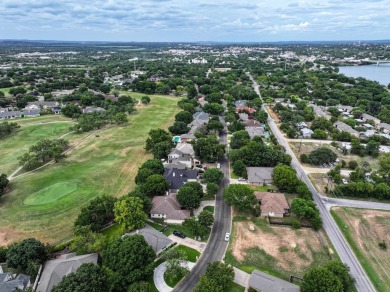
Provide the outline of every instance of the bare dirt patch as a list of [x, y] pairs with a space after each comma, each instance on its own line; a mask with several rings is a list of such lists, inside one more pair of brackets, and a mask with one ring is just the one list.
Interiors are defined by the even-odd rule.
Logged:
[[[380, 287], [382, 291], [390, 291], [390, 212], [386, 211], [345, 208], [336, 207], [331, 210], [339, 217], [338, 223], [340, 228], [346, 236], [349, 241], [353, 241], [353, 245], [355, 245], [354, 252], [358, 251], [357, 257], [369, 275], [376, 288]], [[378, 244], [383, 241], [387, 246], [387, 249], [381, 249]]]
[[[292, 274], [297, 275], [302, 275], [306, 271], [308, 267], [320, 264], [330, 259], [327, 253], [327, 246], [324, 246], [319, 237], [318, 233], [310, 229], [304, 229], [294, 230], [288, 227], [276, 226], [268, 226], [263, 223], [254, 225], [251, 221], [234, 222], [234, 238], [230, 248], [231, 253], [238, 262], [246, 266], [253, 265], [257, 268], [274, 271], [287, 277]], [[260, 254], [263, 261], [254, 260], [256, 251]], [[254, 226], [254, 231], [250, 230], [251, 226]]]

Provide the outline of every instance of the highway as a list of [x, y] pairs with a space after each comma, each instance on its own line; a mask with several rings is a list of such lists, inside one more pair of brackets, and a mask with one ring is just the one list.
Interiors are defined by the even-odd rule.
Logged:
[[[220, 261], [223, 259], [228, 243], [224, 240], [225, 236], [225, 233], [230, 232], [231, 228], [231, 207], [225, 204], [222, 195], [223, 189], [229, 185], [229, 166], [227, 158], [223, 157], [218, 160], [221, 166], [220, 170], [224, 173], [224, 177], [220, 185], [220, 188], [216, 197], [215, 212], [215, 217], [209, 240], [205, 250], [199, 259], [196, 265], [187, 277], [182, 280], [173, 291], [182, 292], [187, 292], [193, 290], [199, 280], [200, 276], [204, 274], [209, 262]], [[227, 130], [223, 118], [221, 118], [225, 126], [225, 130], [220, 136], [220, 140], [222, 144], [227, 144]]]
[[[268, 125], [281, 146], [285, 147], [287, 153], [292, 157], [291, 166], [296, 170], [297, 174], [307, 185], [313, 195], [314, 200], [317, 206], [320, 211], [323, 222], [323, 227], [335, 248], [342, 262], [346, 264], [350, 268], [350, 272], [355, 280], [355, 285], [358, 290], [366, 292], [375, 291], [375, 289], [367, 275], [362, 267], [330, 214], [329, 209], [311, 182], [289, 145], [285, 140], [284, 137], [264, 106], [263, 105], [263, 110], [267, 111], [268, 115]], [[252, 81], [254, 89], [259, 96], [261, 97], [258, 85], [252, 77], [248, 74]]]

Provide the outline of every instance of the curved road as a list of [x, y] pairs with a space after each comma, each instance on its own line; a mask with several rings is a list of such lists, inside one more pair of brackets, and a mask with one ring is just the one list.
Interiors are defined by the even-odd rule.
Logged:
[[[220, 170], [224, 173], [224, 177], [222, 181], [216, 198], [215, 211], [215, 217], [209, 240], [205, 250], [199, 259], [196, 265], [188, 276], [181, 281], [176, 287], [174, 291], [183, 292], [192, 291], [199, 280], [200, 276], [204, 274], [209, 262], [220, 261], [223, 259], [228, 243], [224, 240], [225, 236], [225, 233], [230, 232], [231, 228], [231, 207], [226, 205], [222, 196], [222, 190], [229, 185], [229, 168], [228, 161], [225, 157], [218, 159], [221, 166]], [[221, 143], [226, 145], [227, 143], [226, 124], [224, 133], [220, 135], [220, 139]], [[224, 122], [222, 118], [220, 120]]]
[[[301, 180], [305, 182], [313, 195], [313, 198], [317, 206], [320, 211], [323, 222], [323, 227], [335, 248], [342, 262], [346, 264], [350, 268], [350, 272], [356, 281], [355, 285], [358, 290], [366, 292], [375, 291], [375, 289], [367, 275], [362, 267], [330, 214], [329, 209], [320, 196], [309, 179], [303, 168], [283, 136], [273, 119], [269, 115], [268, 120], [269, 127], [277, 139], [280, 145], [285, 147], [287, 153], [292, 157], [291, 166], [296, 170], [298, 177], [301, 177]], [[261, 97], [258, 85], [248, 72], [248, 76], [252, 79], [254, 89], [259, 96]], [[265, 107], [262, 108], [269, 114]]]

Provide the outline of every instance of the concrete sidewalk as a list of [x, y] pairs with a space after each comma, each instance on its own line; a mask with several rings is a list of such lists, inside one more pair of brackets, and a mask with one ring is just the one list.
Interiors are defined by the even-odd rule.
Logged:
[[[164, 274], [167, 268], [166, 266], [166, 262], [165, 262], [161, 264], [154, 270], [153, 280], [156, 287], [160, 292], [168, 292], [173, 291], [173, 288], [169, 287], [166, 283], [164, 279]], [[191, 271], [196, 264], [191, 262], [185, 262], [181, 264], [184, 267], [186, 267]]]
[[195, 216], [197, 216], [202, 210], [203, 212], [204, 207], [209, 206], [215, 206], [215, 200], [208, 200], [204, 201], [201, 201], [200, 205], [201, 206], [193, 211]]
[[205, 249], [207, 244], [206, 242], [200, 242], [198, 241], [187, 237], [183, 239], [172, 234], [168, 236], [169, 239], [180, 244], [190, 247], [197, 250], [202, 253]]
[[247, 290], [247, 288], [249, 285], [249, 279], [251, 275], [245, 272], [234, 267], [233, 266], [235, 275], [234, 278], [234, 282], [239, 285], [245, 287]]

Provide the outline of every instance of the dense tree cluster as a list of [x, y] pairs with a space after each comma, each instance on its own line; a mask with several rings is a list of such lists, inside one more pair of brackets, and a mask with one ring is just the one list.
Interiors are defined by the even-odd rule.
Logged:
[[220, 262], [213, 262], [208, 264], [205, 274], [201, 276], [199, 281], [194, 290], [196, 292], [211, 291], [218, 292], [222, 292], [227, 290], [233, 282], [234, 278], [234, 271], [232, 267], [227, 264]]
[[12, 123], [6, 122], [1, 122], [0, 125], [0, 139], [1, 139], [8, 136], [12, 133], [16, 131], [20, 126], [19, 124], [11, 122]]

